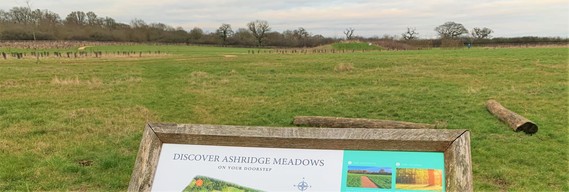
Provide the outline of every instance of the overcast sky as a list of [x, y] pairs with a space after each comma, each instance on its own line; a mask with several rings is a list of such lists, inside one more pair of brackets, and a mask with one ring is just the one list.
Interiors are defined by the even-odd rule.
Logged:
[[[319, 34], [332, 37], [342, 37], [344, 28], [351, 27], [355, 29], [354, 35], [367, 37], [389, 35], [399, 35], [405, 31], [407, 27], [415, 27], [422, 38], [430, 38], [435, 36], [434, 28], [448, 21], [460, 23], [470, 30], [475, 27], [487, 27], [495, 30], [493, 37], [533, 36], [554, 36], [569, 37], [569, 0], [563, 0], [343, 0], [282, 0], [278, 1], [264, 0], [29, 0], [32, 9], [46, 9], [56, 12], [63, 18], [72, 11], [94, 11], [99, 17], [109, 16], [123, 23], [129, 23], [135, 17], [150, 23], [161, 22], [175, 27], [180, 26], [188, 30], [196, 26], [210, 32], [214, 31], [223, 23], [231, 24], [233, 29], [245, 27], [246, 23], [258, 19], [268, 21], [273, 31], [283, 32], [283, 30], [303, 27], [313, 34]], [[26, 0], [0, 0], [0, 9], [8, 10], [16, 6], [26, 6]]]

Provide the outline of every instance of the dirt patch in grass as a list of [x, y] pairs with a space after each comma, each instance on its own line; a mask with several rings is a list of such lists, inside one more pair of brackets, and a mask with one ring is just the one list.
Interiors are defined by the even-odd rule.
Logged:
[[378, 188], [378, 186], [371, 181], [367, 176], [361, 176], [361, 187], [366, 188]]
[[80, 160], [76, 162], [81, 166], [86, 167], [93, 165], [93, 161], [91, 160]]
[[77, 49], [81, 51], [87, 49], [85, 48], [93, 47], [91, 46], [84, 46], [80, 47]]
[[509, 185], [511, 185], [507, 182], [509, 181], [507, 181], [503, 179], [499, 178], [492, 181], [502, 190], [500, 191], [508, 191]]

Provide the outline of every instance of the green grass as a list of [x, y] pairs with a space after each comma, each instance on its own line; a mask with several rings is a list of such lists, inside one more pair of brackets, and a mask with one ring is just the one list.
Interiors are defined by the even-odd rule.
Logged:
[[349, 187], [361, 187], [361, 175], [348, 173], [347, 178], [346, 186]]
[[[292, 117], [299, 115], [312, 115], [369, 118], [444, 124], [450, 129], [470, 129], [475, 191], [568, 191], [568, 86], [568, 48], [469, 49], [384, 52], [364, 52], [332, 54], [247, 54], [247, 49], [174, 46], [89, 47], [101, 51], [148, 51], [159, 50], [170, 54], [157, 56], [120, 58], [42, 59], [38, 65], [34, 59], [14, 60], [0, 60], [0, 191], [14, 190], [21, 191], [70, 190], [115, 191], [126, 190], [144, 127], [146, 122], [204, 123], [213, 124], [279, 126], [291, 126]], [[537, 134], [531, 136], [514, 132], [486, 111], [484, 104], [487, 99], [496, 99], [504, 106], [536, 122], [540, 128]], [[350, 66], [350, 70], [335, 70], [338, 65]]]
[[348, 187], [352, 187], [361, 188], [361, 177], [364, 176], [368, 177], [378, 188], [386, 189], [390, 189], [392, 184], [391, 182], [392, 178], [391, 175], [382, 175], [366, 174], [352, 173], [348, 173], [347, 175], [347, 179], [346, 186]]
[[[202, 176], [198, 176], [193, 179], [192, 180], [188, 186], [182, 191], [185, 192], [259, 192], [259, 190], [253, 189], [228, 182], [213, 178], [206, 177]], [[198, 184], [198, 180], [201, 180], [201, 185]]]
[[378, 188], [386, 189], [390, 189], [392, 184], [391, 182], [392, 178], [391, 175], [367, 175], [368, 178], [378, 186]]

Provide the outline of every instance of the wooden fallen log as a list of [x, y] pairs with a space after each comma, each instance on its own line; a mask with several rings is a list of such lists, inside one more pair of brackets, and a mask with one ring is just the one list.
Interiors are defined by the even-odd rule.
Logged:
[[294, 119], [293, 124], [297, 126], [323, 127], [332, 128], [373, 128], [396, 129], [430, 129], [435, 128], [435, 125], [427, 124], [415, 123], [398, 121], [382, 120], [369, 119], [359, 118], [345, 118], [335, 117], [313, 116], [295, 116]]
[[522, 131], [528, 134], [535, 134], [538, 130], [538, 126], [534, 123], [528, 119], [514, 112], [509, 110], [503, 106], [495, 100], [488, 100], [486, 103], [486, 107], [488, 111], [497, 117], [504, 122], [516, 132]]

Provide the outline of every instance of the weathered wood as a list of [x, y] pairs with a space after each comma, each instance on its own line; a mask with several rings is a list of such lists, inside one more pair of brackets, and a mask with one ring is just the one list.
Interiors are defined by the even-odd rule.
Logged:
[[294, 119], [293, 124], [299, 126], [323, 127], [340, 128], [373, 128], [396, 129], [428, 129], [435, 128], [435, 125], [418, 123], [405, 122], [399, 121], [381, 120], [358, 118], [346, 118], [334, 117], [312, 116], [295, 116]]
[[451, 142], [466, 130], [451, 130], [423, 129], [417, 130], [395, 129], [372, 129], [360, 128], [356, 129], [334, 128], [261, 127], [237, 126], [186, 124], [188, 125], [166, 126], [155, 127], [156, 134], [162, 142], [169, 143], [189, 143], [207, 145], [238, 146], [251, 147], [295, 148], [306, 149], [337, 149], [344, 150], [349, 149], [372, 150], [394, 150], [417, 151], [442, 151], [449, 146]]
[[[314, 149], [345, 150], [383, 150], [406, 151], [421, 151], [444, 152], [445, 158], [445, 170], [447, 190], [452, 191], [472, 191], [472, 171], [470, 157], [470, 143], [468, 131], [464, 130], [429, 129], [396, 129], [352, 128], [313, 128], [291, 127], [263, 127], [189, 124], [148, 124], [145, 130], [129, 187], [128, 191], [147, 191], [151, 190], [161, 148], [163, 143], [205, 145], [255, 147]], [[446, 165], [450, 163], [454, 165]]]
[[469, 131], [465, 132], [459, 137], [446, 149], [444, 154], [445, 160], [446, 184], [446, 191], [473, 191], [472, 163], [471, 159], [470, 140], [470, 136]]
[[538, 130], [538, 126], [534, 123], [528, 119], [514, 112], [509, 110], [501, 105], [501, 104], [494, 100], [489, 100], [486, 102], [486, 106], [489, 112], [498, 117], [502, 121], [504, 122], [516, 132], [522, 131], [528, 134], [535, 134]]
[[156, 135], [154, 131], [150, 125], [147, 125], [144, 131], [142, 139], [139, 147], [139, 151], [133, 171], [129, 185], [128, 191], [150, 191], [151, 189], [154, 178], [154, 176], [158, 162], [160, 152], [162, 147], [162, 143]]

